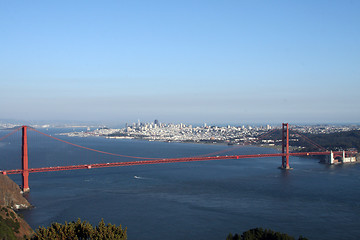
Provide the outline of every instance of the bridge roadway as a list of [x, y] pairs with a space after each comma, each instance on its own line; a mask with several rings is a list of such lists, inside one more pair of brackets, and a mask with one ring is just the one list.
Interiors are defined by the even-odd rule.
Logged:
[[[58, 171], [72, 170], [87, 169], [109, 167], [127, 166], [140, 165], [152, 164], [169, 163], [184, 162], [203, 161], [218, 160], [235, 159], [256, 158], [271, 157], [279, 157], [286, 156], [286, 153], [277, 153], [273, 154], [264, 154], [242, 155], [223, 156], [201, 157], [177, 158], [171, 158], [152, 160], [133, 161], [127, 162], [102, 163], [65, 166], [48, 167], [38, 168], [29, 168], [28, 171], [29, 173]], [[326, 155], [330, 155], [330, 152], [297, 152], [295, 153], [289, 153], [289, 156], [303, 156]], [[13, 170], [4, 170], [0, 171], [0, 174], [20, 174], [24, 171], [21, 169], [15, 169]], [[332, 152], [335, 154], [342, 154], [342, 152]]]

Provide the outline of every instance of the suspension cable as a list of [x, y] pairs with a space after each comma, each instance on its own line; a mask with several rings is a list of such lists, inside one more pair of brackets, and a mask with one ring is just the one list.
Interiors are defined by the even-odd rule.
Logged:
[[153, 158], [143, 157], [131, 156], [119, 154], [107, 152], [90, 148], [86, 147], [76, 144], [60, 139], [47, 134], [39, 131], [33, 128], [30, 127], [28, 128], [36, 132], [48, 137], [64, 143], [80, 148], [85, 149], [87, 150], [96, 152], [105, 154], [110, 155], [121, 157], [131, 158], [138, 159], [161, 159], [159, 158]]
[[[234, 147], [226, 149], [211, 153], [195, 156], [198, 157], [204, 157], [213, 155], [217, 155], [223, 153], [231, 151], [233, 151], [242, 147], [244, 146], [236, 146], [238, 147]], [[264, 138], [274, 132], [280, 129], [276, 128], [268, 132], [264, 133], [258, 136], [260, 137], [257, 138], [257, 142], [259, 140]], [[252, 141], [255, 143], [256, 141]]]
[[316, 143], [307, 137], [296, 130], [292, 129], [289, 129], [291, 130], [301, 137], [306, 141], [316, 147], [323, 150], [327, 151], [327, 149]]
[[[29, 129], [34, 131], [38, 133], [58, 141], [68, 144], [73, 146], [91, 151], [100, 153], [114, 156], [130, 158], [137, 159], [151, 159], [156, 160], [161, 159], [163, 158], [152, 158], [146, 157], [132, 156], [119, 154], [113, 153], [108, 152], [95, 149], [86, 147], [76, 144], [57, 138], [37, 130], [35, 128], [29, 127]], [[237, 147], [230, 148], [223, 150], [214, 152], [202, 155], [194, 156], [197, 157], [202, 157], [220, 154], [226, 152], [233, 151], [243, 146], [239, 146]], [[263, 139], [264, 138], [279, 129], [276, 128], [259, 136], [257, 140]]]
[[0, 142], [1, 141], [5, 139], [13, 134], [21, 129], [23, 127], [20, 127], [16, 129], [4, 136], [0, 138]]

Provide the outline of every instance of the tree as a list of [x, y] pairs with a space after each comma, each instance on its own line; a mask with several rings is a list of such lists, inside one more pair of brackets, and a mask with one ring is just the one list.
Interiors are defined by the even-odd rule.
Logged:
[[[256, 228], [243, 232], [241, 236], [237, 234], [233, 235], [231, 233], [227, 236], [226, 240], [295, 240], [295, 238], [284, 233], [276, 232], [272, 230], [268, 229], [263, 230], [262, 228]], [[300, 236], [298, 240], [307, 240], [307, 239], [301, 236]]]
[[41, 226], [36, 232], [32, 239], [35, 240], [55, 239], [68, 240], [85, 240], [90, 239], [97, 240], [104, 239], [125, 240], [127, 239], [126, 228], [122, 229], [121, 225], [117, 227], [118, 226], [110, 224], [105, 225], [103, 218], [95, 228], [89, 223], [85, 221], [82, 222], [80, 218], [76, 222], [72, 222], [63, 224], [57, 223], [52, 223], [50, 227], [46, 228]]

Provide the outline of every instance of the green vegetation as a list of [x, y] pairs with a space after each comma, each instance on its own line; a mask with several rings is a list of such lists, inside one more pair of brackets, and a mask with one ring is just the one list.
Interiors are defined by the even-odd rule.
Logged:
[[[295, 238], [288, 235], [284, 233], [276, 232], [267, 229], [263, 230], [262, 228], [254, 228], [256, 229], [251, 229], [245, 232], [243, 232], [242, 236], [237, 234], [233, 235], [231, 233], [227, 236], [226, 240], [295, 240]], [[303, 238], [301, 235], [298, 239], [299, 240], [307, 240], [307, 238]]]
[[[350, 131], [336, 133], [326, 134], [306, 134], [305, 136], [307, 137], [316, 143], [325, 148], [330, 150], [345, 150], [353, 148], [358, 150], [360, 153], [360, 131], [358, 130], [354, 130]], [[306, 148], [310, 150], [310, 151], [315, 150], [314, 147], [309, 147]], [[299, 140], [298, 144], [304, 144], [303, 140]]]
[[[336, 133], [322, 134], [309, 134], [311, 133], [301, 134], [313, 142], [328, 150], [344, 150], [355, 149], [360, 152], [360, 130], [352, 130], [350, 131], [340, 132]], [[290, 139], [298, 138], [298, 141], [290, 141], [290, 146], [295, 147], [305, 147], [300, 151], [319, 151], [320, 149], [312, 145], [301, 136], [290, 132]], [[281, 131], [277, 131], [269, 135], [269, 139], [281, 140]], [[281, 141], [279, 144], [281, 145]]]
[[9, 226], [7, 224], [1, 216], [0, 218], [0, 239], [13, 240], [17, 239], [16, 238], [14, 232], [14, 230]]
[[124, 240], [127, 239], [126, 228], [122, 229], [121, 225], [116, 228], [116, 225], [108, 224], [106, 225], [103, 220], [103, 219], [99, 222], [98, 226], [94, 227], [89, 223], [85, 221], [82, 222], [79, 218], [76, 222], [72, 222], [63, 224], [57, 223], [53, 223], [49, 228], [40, 227], [36, 232], [32, 239], [35, 240], [56, 239], [67, 240], [74, 240], [79, 239], [83, 240], [90, 239], [98, 240], [103, 239]]
[[[102, 219], [97, 226], [93, 227], [89, 222], [79, 220], [64, 224], [56, 223], [52, 223], [48, 228], [42, 227], [38, 228], [35, 233], [30, 239], [35, 240], [45, 240], [49, 239], [60, 240], [98, 240], [102, 239], [123, 240], [127, 240], [127, 229], [122, 229], [121, 225], [117, 227], [116, 225], [108, 224], [106, 225]], [[237, 234], [233, 235], [230, 233], [225, 240], [295, 240], [295, 238], [284, 233], [276, 232], [269, 229], [255, 228], [242, 233], [242, 235]], [[16, 237], [15, 233], [19, 233], [19, 222], [10, 218], [5, 219], [0, 216], [0, 239], [5, 240], [13, 240], [20, 239]], [[308, 239], [301, 236], [297, 240], [306, 240]], [[23, 239], [29, 239], [24, 234]], [[4, 210], [4, 208], [0, 210]]]
[[0, 216], [0, 239], [4, 239], [9, 240], [16, 239], [15, 233], [19, 233], [20, 225], [13, 212], [11, 212], [5, 207], [2, 207], [1, 210], [7, 217], [3, 218], [5, 217]]

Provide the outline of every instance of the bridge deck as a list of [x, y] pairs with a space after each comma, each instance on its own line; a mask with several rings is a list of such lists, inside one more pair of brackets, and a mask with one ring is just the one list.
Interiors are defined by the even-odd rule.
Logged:
[[[150, 164], [171, 163], [182, 162], [205, 161], [215, 160], [238, 159], [252, 158], [275, 157], [279, 157], [286, 156], [286, 153], [277, 153], [273, 154], [264, 154], [242, 155], [223, 156], [203, 157], [177, 158], [171, 158], [151, 160], [134, 161], [126, 162], [103, 163], [93, 164], [74, 165], [68, 166], [45, 167], [41, 168], [29, 168], [28, 171], [29, 173], [42, 172], [61, 171], [70, 170], [89, 169], [93, 168], [114, 167], [122, 166], [143, 165]], [[289, 156], [303, 156], [326, 155], [330, 155], [330, 152], [297, 152], [295, 153], [289, 153]], [[16, 169], [12, 170], [4, 170], [0, 171], [0, 173], [5, 174], [20, 174], [24, 171], [21, 169]], [[334, 154], [338, 154], [343, 152], [333, 152]]]

